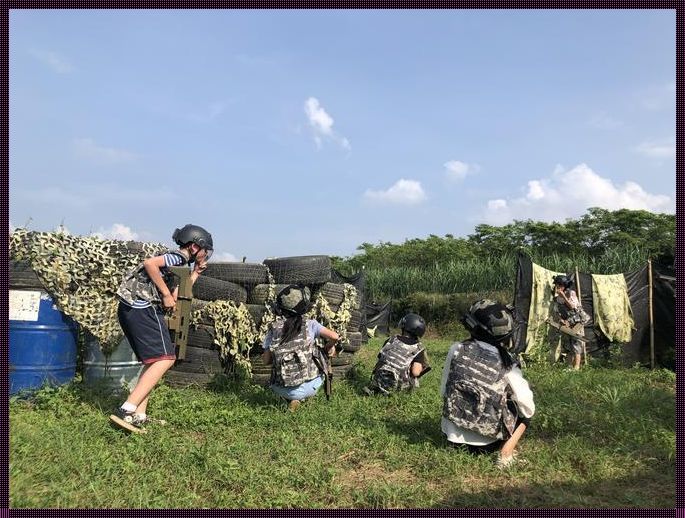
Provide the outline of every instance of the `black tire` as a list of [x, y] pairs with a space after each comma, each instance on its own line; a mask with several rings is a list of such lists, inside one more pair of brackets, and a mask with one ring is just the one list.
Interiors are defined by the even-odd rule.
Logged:
[[227, 262], [212, 262], [208, 264], [203, 275], [212, 278], [228, 281], [239, 284], [245, 287], [250, 287], [259, 284], [268, 283], [267, 267], [263, 264], [257, 263]]
[[9, 289], [33, 289], [44, 290], [44, 287], [34, 270], [30, 268], [29, 264], [26, 262], [11, 261], [9, 271]]
[[266, 311], [266, 306], [262, 304], [247, 304], [246, 306], [255, 323], [258, 328], [264, 315]]
[[361, 348], [362, 344], [362, 332], [348, 332], [347, 335], [348, 342], [343, 342], [343, 351], [350, 352], [356, 352]]
[[196, 326], [189, 326], [187, 344], [190, 346], [207, 349], [216, 349], [214, 342], [214, 326], [209, 325], [200, 324]]
[[340, 366], [351, 365], [353, 362], [354, 354], [349, 352], [340, 352], [337, 356], [330, 358], [331, 366], [335, 367], [336, 366]]
[[351, 318], [348, 324], [347, 329], [358, 331], [361, 326], [362, 318], [361, 311], [356, 309], [350, 310]]
[[204, 387], [211, 381], [214, 376], [206, 374], [189, 372], [183, 372], [172, 368], [165, 374], [163, 378], [168, 385], [175, 387], [182, 387], [195, 386]]
[[329, 256], [317, 255], [310, 256], [299, 256], [271, 259], [266, 259], [263, 262], [269, 269], [274, 277], [276, 283], [285, 284], [305, 284], [305, 285], [329, 282], [331, 278], [331, 265]]
[[200, 276], [193, 286], [193, 296], [206, 301], [227, 300], [243, 303], [247, 301], [247, 292], [243, 287], [231, 282], [218, 279], [214, 279], [209, 277]]
[[268, 387], [270, 383], [270, 374], [253, 374], [253, 375], [250, 381], [254, 384], [262, 386]]
[[327, 282], [318, 291], [321, 295], [328, 303], [331, 308], [334, 306], [339, 307], [344, 297], [344, 285]]
[[[260, 284], [253, 287], [250, 291], [248, 298], [248, 303], [250, 304], [261, 305], [265, 304], [268, 296], [269, 288], [270, 284]], [[274, 293], [276, 295], [283, 289], [289, 285], [287, 284], [276, 284]]]
[[177, 361], [174, 366], [174, 370], [181, 372], [200, 373], [209, 375], [214, 374], [223, 373], [223, 368], [220, 361], [218, 351], [200, 347], [190, 346], [186, 346], [186, 359]]

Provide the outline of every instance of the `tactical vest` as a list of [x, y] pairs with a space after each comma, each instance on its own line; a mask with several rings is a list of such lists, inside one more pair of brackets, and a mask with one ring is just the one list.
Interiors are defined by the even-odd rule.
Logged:
[[515, 409], [507, 405], [510, 394], [505, 377], [507, 370], [503, 367], [498, 351], [485, 347], [475, 340], [469, 340], [462, 343], [462, 347], [454, 353], [451, 363], [446, 385], [443, 406], [443, 416], [459, 427], [474, 431], [486, 437], [497, 439], [507, 439], [515, 429], [516, 419]]
[[302, 329], [298, 335], [290, 341], [285, 343], [281, 342], [285, 320], [277, 319], [272, 326], [272, 341], [270, 349], [272, 356], [272, 366], [271, 383], [285, 387], [294, 387], [316, 378], [321, 373], [314, 360], [314, 356], [319, 354], [319, 349], [315, 346], [314, 341], [307, 336], [307, 324], [303, 319]]
[[374, 368], [372, 376], [372, 380], [378, 389], [385, 394], [392, 392], [410, 388], [415, 386], [416, 380], [410, 376], [410, 367], [415, 358], [425, 350], [418, 342], [412, 345], [406, 344], [400, 340], [398, 336], [395, 336], [382, 347], [379, 353], [379, 358]]
[[[143, 300], [155, 304], [161, 304], [161, 298], [157, 287], [148, 275], [143, 262], [134, 269], [126, 274], [117, 292], [117, 296], [131, 306], [137, 300]], [[178, 283], [178, 279], [167, 267], [161, 267], [160, 272], [163, 280], [172, 294]], [[187, 258], [179, 251], [174, 251], [168, 250], [159, 255], [170, 254], [177, 255], [183, 259], [182, 266], [188, 263]]]
[[[560, 296], [555, 297], [556, 311], [557, 315], [562, 319], [567, 320], [569, 327], [573, 327], [578, 324], [586, 325], [590, 322], [591, 318], [582, 307], [582, 303], [578, 300], [578, 307], [575, 309], [569, 309]], [[569, 293], [567, 289], [567, 297]]]

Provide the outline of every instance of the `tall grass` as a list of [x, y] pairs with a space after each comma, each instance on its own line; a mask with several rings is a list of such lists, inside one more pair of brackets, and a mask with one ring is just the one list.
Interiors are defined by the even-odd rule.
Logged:
[[[504, 255], [465, 260], [454, 259], [446, 262], [427, 265], [423, 267], [387, 267], [379, 268], [369, 267], [366, 274], [366, 286], [369, 300], [385, 300], [389, 298], [400, 298], [416, 292], [439, 293], [448, 294], [453, 293], [513, 290], [515, 280], [517, 255], [514, 253]], [[642, 267], [648, 258], [646, 252], [636, 248], [611, 249], [600, 255], [569, 255], [558, 253], [543, 255], [532, 255], [532, 261], [552, 271], [573, 272], [577, 267], [580, 272], [603, 274], [610, 274], [628, 272]]]

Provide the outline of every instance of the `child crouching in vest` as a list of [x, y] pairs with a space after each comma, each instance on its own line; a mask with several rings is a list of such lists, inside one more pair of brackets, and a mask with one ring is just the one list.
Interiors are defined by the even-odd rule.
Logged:
[[126, 400], [109, 418], [112, 423], [130, 432], [145, 433], [144, 425], [147, 419], [146, 411], [150, 393], [168, 369], [172, 367], [176, 358], [175, 344], [171, 340], [170, 333], [164, 318], [166, 311], [174, 311], [178, 291], [175, 277], [168, 268], [194, 263], [194, 268], [190, 276], [193, 284], [206, 267], [213, 250], [212, 235], [200, 226], [186, 225], [180, 229], [176, 229], [172, 238], [181, 248], [147, 259], [124, 277], [117, 293], [119, 299], [118, 318], [123, 331], [137, 357], [144, 365], [137, 384]]
[[310, 288], [297, 285], [290, 285], [280, 291], [276, 298], [276, 312], [280, 317], [274, 321], [265, 337], [262, 356], [264, 363], [272, 365], [271, 383], [270, 388], [277, 394], [289, 401], [288, 407], [292, 412], [298, 407], [301, 401], [315, 395], [324, 382], [323, 378], [326, 362], [321, 350], [317, 346], [315, 340], [320, 337], [326, 340], [326, 352], [329, 357], [335, 354], [335, 345], [340, 336], [313, 319], [304, 320], [303, 316], [310, 308]]
[[379, 393], [387, 395], [393, 392], [412, 389], [419, 387], [419, 378], [430, 370], [426, 352], [420, 341], [426, 330], [426, 324], [422, 317], [414, 313], [408, 313], [400, 320], [399, 325], [402, 334], [388, 338], [382, 347], [378, 355], [378, 360], [373, 370], [370, 386], [364, 388], [364, 392], [368, 395]]
[[491, 453], [499, 449], [497, 464], [502, 469], [514, 463], [514, 450], [530, 422], [535, 410], [533, 395], [519, 368], [509, 352], [515, 327], [513, 314], [509, 308], [499, 303], [488, 300], [481, 300], [473, 304], [462, 320], [471, 335], [471, 339], [453, 344], [448, 352], [442, 377], [441, 390], [443, 401], [441, 428], [451, 446], [463, 447], [471, 453]]

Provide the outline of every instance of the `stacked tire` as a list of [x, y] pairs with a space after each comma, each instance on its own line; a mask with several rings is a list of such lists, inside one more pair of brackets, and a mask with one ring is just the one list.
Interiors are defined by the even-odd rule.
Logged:
[[[198, 309], [212, 301], [231, 301], [237, 304], [248, 303], [248, 292], [258, 285], [268, 282], [267, 268], [264, 264], [236, 262], [210, 262], [206, 269], [193, 286], [193, 310]], [[219, 352], [214, 342], [214, 326], [212, 321], [202, 321], [196, 326], [190, 326], [185, 359], [178, 362], [167, 374], [168, 383], [175, 386], [187, 386], [192, 384], [205, 385], [217, 374], [224, 372], [219, 356]], [[247, 306], [258, 327], [266, 309], [264, 305], [248, 305]]]
[[[344, 297], [344, 278], [332, 269], [329, 256], [315, 255], [266, 259], [263, 264], [268, 267], [276, 284], [275, 293], [291, 284], [302, 284], [309, 287], [313, 298], [320, 294], [334, 312], [338, 311]], [[352, 317], [346, 331], [348, 340], [339, 356], [331, 360], [334, 379], [338, 380], [345, 377], [354, 364], [354, 355], [362, 346], [362, 331], [364, 316], [361, 310], [364, 290], [363, 285], [357, 286], [358, 299], [351, 310]], [[268, 385], [270, 376], [270, 368], [261, 361], [260, 351], [256, 350], [251, 359], [253, 374], [253, 382], [262, 385]], [[268, 284], [258, 284], [248, 291], [248, 307], [255, 305], [264, 306], [270, 289]]]

